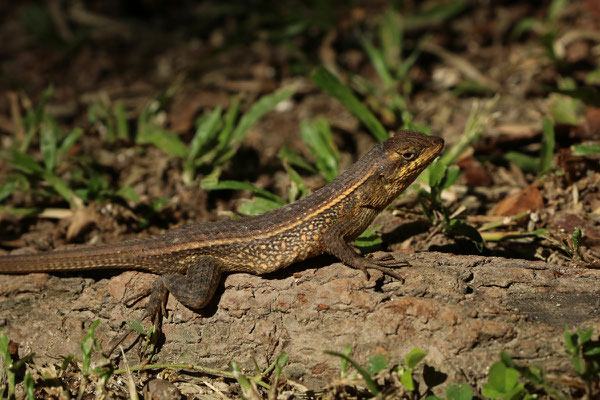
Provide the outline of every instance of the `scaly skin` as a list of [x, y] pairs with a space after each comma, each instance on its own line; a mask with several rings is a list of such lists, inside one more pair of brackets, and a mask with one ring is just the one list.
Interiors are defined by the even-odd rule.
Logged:
[[131, 269], [144, 270], [162, 275], [154, 284], [147, 313], [155, 318], [160, 318], [162, 306], [169, 292], [187, 307], [197, 309], [206, 305], [214, 293], [223, 272], [245, 272], [260, 274], [271, 272], [322, 253], [334, 255], [347, 265], [365, 272], [370, 268], [387, 271], [381, 265], [358, 255], [348, 244], [368, 227], [378, 213], [391, 203], [440, 153], [444, 144], [443, 139], [412, 131], [401, 131], [387, 140], [377, 145], [331, 183], [308, 196], [278, 209], [253, 217], [209, 223], [194, 224], [173, 229], [160, 236], [100, 246], [82, 246], [75, 249], [23, 255], [0, 256], [0, 274], [18, 274], [34, 272], [77, 271], [97, 269]]

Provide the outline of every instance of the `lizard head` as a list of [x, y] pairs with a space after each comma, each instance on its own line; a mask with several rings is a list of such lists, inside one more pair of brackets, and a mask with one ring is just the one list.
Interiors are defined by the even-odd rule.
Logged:
[[393, 192], [397, 195], [409, 185], [441, 152], [444, 146], [444, 139], [434, 136], [429, 136], [419, 132], [407, 130], [403, 130], [398, 132], [381, 144], [383, 156], [379, 158], [378, 173], [385, 183], [387, 191]]

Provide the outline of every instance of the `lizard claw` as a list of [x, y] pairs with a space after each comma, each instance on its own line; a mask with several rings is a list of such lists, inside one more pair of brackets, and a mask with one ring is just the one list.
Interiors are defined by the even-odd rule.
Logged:
[[404, 283], [404, 278], [400, 275], [398, 274], [390, 268], [376, 264], [369, 268], [375, 269], [378, 270], [385, 274], [394, 278], [402, 283]]

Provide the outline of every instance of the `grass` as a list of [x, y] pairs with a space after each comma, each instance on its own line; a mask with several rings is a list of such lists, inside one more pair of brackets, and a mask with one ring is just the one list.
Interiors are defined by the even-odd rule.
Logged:
[[[276, 194], [247, 182], [220, 179], [221, 173], [236, 155], [248, 130], [267, 112], [293, 95], [293, 90], [284, 89], [262, 97], [243, 112], [239, 99], [234, 97], [229, 108], [209, 110], [199, 117], [188, 142], [164, 124], [165, 109], [173, 93], [166, 93], [150, 101], [139, 115], [132, 115], [123, 102], [102, 99], [88, 109], [88, 122], [101, 136], [103, 145], [132, 147], [137, 150], [152, 147], [160, 148], [179, 167], [181, 182], [189, 187], [201, 183], [205, 190], [248, 190], [255, 196], [236, 210], [242, 215], [256, 215], [310, 194], [303, 174], [318, 174], [324, 182], [330, 182], [339, 172], [339, 152], [333, 139], [337, 133], [323, 117], [301, 121], [300, 130], [309, 155], [305, 158], [288, 148], [281, 148], [279, 158], [290, 184], [284, 194]], [[466, 2], [438, 3], [410, 14], [391, 9], [382, 13], [372, 32], [361, 30], [355, 37], [356, 44], [376, 74], [368, 79], [352, 72], [318, 67], [311, 76], [315, 84], [346, 107], [378, 141], [386, 140], [389, 127], [404, 127], [430, 132], [432, 127], [415, 124], [411, 104], [416, 86], [409, 73], [422, 58], [425, 43], [431, 36], [427, 32], [407, 42], [411, 32], [451, 20], [469, 8]], [[31, 193], [43, 206], [18, 208], [6, 206], [2, 209], [17, 215], [45, 215], [51, 206], [62, 207], [62, 211], [79, 209], [93, 202], [122, 202], [136, 208], [142, 201], [133, 187], [116, 183], [90, 159], [76, 151], [85, 131], [80, 128], [64, 129], [46, 109], [53, 92], [51, 87], [42, 94], [40, 102], [23, 116], [24, 135], [9, 149], [3, 149], [1, 155], [13, 169], [0, 185], [0, 201], [10, 202], [10, 197], [18, 192]], [[548, 111], [539, 121], [541, 135], [535, 151], [511, 151], [502, 156], [505, 164], [514, 163], [532, 179], [548, 180], [561, 176], [561, 168], [553, 159], [560, 144], [554, 129], [560, 125], [581, 126], [585, 107], [600, 105], [597, 91], [588, 86], [600, 83], [599, 67], [576, 79], [570, 77], [560, 50], [561, 17], [568, 4], [565, 0], [554, 0], [543, 19], [524, 19], [514, 30], [515, 36], [534, 35], [557, 71], [563, 75], [553, 87], [541, 88], [548, 91]], [[482, 249], [486, 242], [512, 240], [527, 237], [543, 240], [549, 230], [544, 228], [507, 231], [522, 217], [530, 217], [529, 212], [478, 226], [459, 218], [464, 209], [461, 204], [449, 204], [442, 195], [458, 186], [461, 173], [455, 162], [469, 152], [489, 129], [494, 101], [490, 101], [482, 108], [474, 108], [458, 141], [422, 175], [419, 193], [424, 215], [434, 226], [433, 233], [440, 231], [453, 238], [466, 237]], [[491, 367], [483, 394], [492, 398], [530, 398], [542, 394], [559, 399], [564, 398], [535, 367], [518, 366], [507, 354]], [[588, 397], [598, 394], [598, 346], [587, 329], [570, 333], [565, 330], [566, 349], [575, 371], [585, 382]], [[88, 360], [99, 351], [92, 328], [82, 346], [81, 364], [66, 356], [59, 373], [71, 368], [81, 375], [84, 385], [103, 387], [113, 374], [126, 374], [125, 370], [111, 370], [106, 366], [93, 367]], [[357, 381], [373, 396], [382, 396], [386, 389], [374, 378], [392, 363], [374, 357], [363, 367], [352, 361], [348, 352], [332, 353], [342, 361], [342, 377], [350, 376], [350, 366], [358, 371]], [[298, 33], [310, 31], [312, 14], [295, 17], [271, 37], [289, 45], [296, 59], [292, 68], [305, 74], [312, 67], [307, 56], [293, 39]], [[237, 378], [244, 396], [252, 398], [277, 385], [262, 378], [273, 370], [279, 376], [287, 360], [278, 358], [276, 363], [253, 376], [246, 376], [237, 371], [216, 371], [217, 375], [230, 379]], [[31, 373], [21, 371], [34, 355], [9, 363], [8, 342], [0, 335], [0, 347], [5, 359], [8, 379], [4, 395], [13, 396], [17, 377], [21, 377], [30, 399], [37, 381]], [[24, 22], [39, 41], [49, 37], [56, 42], [47, 10], [40, 6], [29, 14]], [[419, 362], [407, 356], [402, 367], [393, 370], [408, 396], [418, 398], [414, 375]], [[574, 260], [582, 259], [585, 235], [580, 228], [575, 228], [559, 245], [567, 256]], [[467, 400], [473, 398], [473, 389], [462, 383], [449, 386], [445, 394], [447, 399]], [[600, 154], [598, 142], [568, 145], [573, 155], [583, 157]], [[212, 372], [199, 366], [184, 364], [150, 364], [133, 367], [129, 371], [169, 368]], [[373, 226], [357, 240], [358, 247], [369, 248], [383, 243]], [[457, 87], [454, 95], [489, 93], [468, 89], [470, 81], [464, 79]], [[148, 209], [156, 213], [167, 199], [154, 199]], [[335, 20], [318, 18], [325, 29], [331, 29]]]
[[[7, 377], [6, 384], [0, 386], [0, 398], [12, 400], [15, 396], [17, 380], [22, 378], [28, 399], [34, 399], [36, 394], [51, 381], [54, 388], [58, 387], [64, 396], [75, 396], [79, 399], [93, 391], [97, 398], [108, 395], [107, 385], [123, 373], [129, 378], [134, 371], [162, 370], [166, 369], [198, 372], [231, 380], [236, 380], [241, 391], [240, 398], [252, 399], [274, 398], [286, 381], [284, 369], [289, 361], [288, 354], [280, 353], [269, 366], [263, 369], [257, 366], [254, 374], [244, 374], [235, 361], [231, 363], [231, 371], [218, 370], [197, 365], [165, 363], [157, 364], [143, 364], [117, 369], [104, 357], [95, 337], [95, 331], [100, 321], [94, 321], [81, 342], [81, 360], [74, 356], [66, 356], [53, 374], [41, 373], [34, 361], [35, 354], [30, 354], [14, 362], [9, 349], [8, 336], [0, 330], [0, 355], [4, 360]], [[343, 352], [327, 351], [325, 352], [340, 359], [340, 381], [330, 383], [340, 391], [352, 387], [360, 392], [362, 387], [372, 396], [382, 399], [402, 397], [409, 399], [444, 400], [432, 393], [433, 387], [423, 387], [416, 382], [428, 382], [418, 375], [423, 373], [420, 365], [427, 353], [417, 348], [412, 349], [404, 358], [404, 362], [395, 366], [388, 355], [376, 354], [369, 356], [364, 366], [352, 359], [350, 345]], [[547, 378], [541, 368], [533, 365], [518, 365], [507, 352], [501, 352], [499, 361], [490, 366], [487, 375], [487, 382], [482, 386], [481, 399], [499, 399], [508, 400], [546, 398], [558, 400], [567, 400], [572, 398], [573, 393], [564, 390]], [[565, 348], [574, 370], [584, 384], [585, 395], [590, 399], [600, 395], [600, 341], [592, 340], [594, 329], [576, 329], [573, 333], [565, 326], [564, 335]], [[471, 400], [476, 392], [466, 383], [446, 382], [445, 400]], [[132, 382], [127, 389], [130, 400], [136, 398], [138, 389]], [[99, 361], [92, 362], [96, 354], [100, 356]], [[72, 375], [79, 376], [79, 380], [73, 380]], [[78, 385], [70, 387], [71, 383], [77, 381]]]

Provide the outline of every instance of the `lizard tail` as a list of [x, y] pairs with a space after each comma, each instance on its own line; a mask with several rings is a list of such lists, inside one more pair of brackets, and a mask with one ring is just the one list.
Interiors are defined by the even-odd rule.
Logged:
[[39, 253], [0, 256], [0, 274], [21, 274], [37, 272], [82, 271], [100, 269], [143, 269], [148, 270], [146, 257], [132, 256], [131, 242], [122, 244], [104, 245], [89, 247], [76, 247], [72, 249], [61, 250]]

